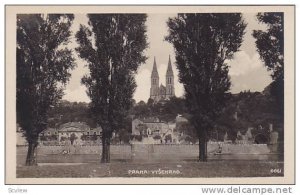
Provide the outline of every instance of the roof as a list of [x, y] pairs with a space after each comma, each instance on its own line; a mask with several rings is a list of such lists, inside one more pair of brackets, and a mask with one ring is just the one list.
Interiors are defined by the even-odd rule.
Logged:
[[63, 124], [59, 127], [59, 131], [89, 131], [90, 129], [90, 128], [86, 123], [82, 122], [69, 122], [64, 124]]
[[54, 128], [53, 128], [48, 128], [43, 131], [44, 132], [54, 132], [58, 130]]
[[138, 120], [139, 122], [146, 123], [164, 123], [158, 119], [160, 118], [154, 117], [150, 117], [146, 118], [137, 118], [133, 120]]
[[188, 122], [188, 120], [184, 117], [178, 114], [178, 116], [177, 114], [175, 121], [176, 119], [176, 123], [181, 122]]
[[160, 90], [163, 90], [161, 89], [166, 90], [166, 87], [165, 86], [161, 84], [160, 86]]
[[98, 131], [102, 132], [102, 128], [101, 127], [97, 127], [93, 129], [90, 130], [93, 131]]
[[159, 75], [157, 69], [156, 60], [154, 56], [153, 70], [152, 68], [151, 78], [153, 78], [154, 77], [159, 78]]
[[136, 119], [132, 120], [133, 121], [140, 123], [144, 122], [139, 118], [134, 118]]
[[91, 129], [86, 123], [82, 122], [68, 122], [70, 123], [66, 123], [62, 125], [61, 125], [59, 129], [53, 128], [48, 128], [43, 131], [44, 132], [53, 132], [57, 131], [64, 132], [75, 132], [92, 131], [98, 131], [102, 132], [102, 128], [99, 126], [95, 128]]
[[174, 75], [173, 72], [171, 63], [170, 54], [169, 57], [168, 65], [167, 69], [166, 76], [173, 76]]

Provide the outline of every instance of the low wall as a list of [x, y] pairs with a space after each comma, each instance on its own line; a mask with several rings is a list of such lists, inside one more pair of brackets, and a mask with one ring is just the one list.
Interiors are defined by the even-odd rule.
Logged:
[[[169, 159], [183, 159], [198, 158], [199, 154], [199, 145], [154, 145], [136, 144], [132, 146], [132, 155], [134, 159], [162, 159], [160, 158]], [[209, 154], [214, 154], [220, 150], [219, 147], [221, 148], [221, 154], [233, 154], [237, 155], [242, 154], [270, 154], [270, 150], [266, 144], [238, 144], [208, 143], [207, 149]]]
[[268, 144], [223, 144], [225, 145], [221, 145], [222, 149], [222, 153], [235, 154], [267, 154], [271, 152], [271, 151], [267, 145]]
[[[197, 159], [199, 154], [199, 149], [198, 145], [178, 145], [144, 144], [134, 144], [130, 145], [111, 145], [110, 148], [111, 159], [118, 159], [153, 160], [165, 160], [188, 159]], [[266, 144], [235, 144], [213, 143], [208, 143], [208, 154], [211, 155], [216, 153], [221, 150], [221, 154], [232, 154], [236, 155], [243, 154], [270, 154], [271, 150], [269, 148]], [[101, 155], [102, 151], [102, 145], [87, 146], [83, 146], [77, 145], [75, 146], [39, 146], [37, 150], [37, 155], [47, 155], [70, 154], [90, 154]], [[23, 154], [23, 155], [27, 153], [27, 147], [23, 146], [17, 148], [17, 154]]]
[[132, 146], [132, 159], [139, 160], [169, 160], [184, 159], [197, 158], [198, 154], [199, 154], [198, 149], [198, 145], [167, 145], [139, 144], [135, 144], [133, 145]]

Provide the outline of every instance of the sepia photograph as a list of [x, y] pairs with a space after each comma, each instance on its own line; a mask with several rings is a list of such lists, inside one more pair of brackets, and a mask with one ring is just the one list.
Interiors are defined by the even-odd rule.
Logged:
[[6, 5], [6, 139], [6, 184], [95, 184], [108, 183], [113, 184], [140, 183], [197, 184], [201, 183], [234, 184], [294, 184], [295, 180], [294, 70], [295, 66], [294, 52], [294, 6], [96, 6], [26, 6]]

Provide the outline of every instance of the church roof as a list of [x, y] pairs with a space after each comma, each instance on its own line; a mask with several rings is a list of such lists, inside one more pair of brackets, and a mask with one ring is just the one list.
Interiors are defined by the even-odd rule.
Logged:
[[151, 76], [151, 78], [155, 77], [159, 77], [157, 69], [156, 60], [154, 56], [154, 61], [153, 68]]
[[169, 57], [168, 66], [166, 74], [168, 76], [173, 76], [173, 72], [171, 63], [170, 54]]
[[166, 89], [166, 88], [162, 83], [160, 86], [160, 89]]

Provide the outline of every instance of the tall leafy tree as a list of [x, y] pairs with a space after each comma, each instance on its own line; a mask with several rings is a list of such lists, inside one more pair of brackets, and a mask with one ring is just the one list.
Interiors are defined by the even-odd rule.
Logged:
[[146, 29], [145, 24], [146, 18], [146, 14], [88, 14], [89, 20], [89, 27], [81, 25], [79, 30], [76, 35], [77, 41], [80, 45], [76, 49], [80, 57], [86, 61], [90, 71], [90, 74], [83, 77], [82, 82], [87, 88], [87, 93], [91, 100], [90, 108], [94, 115], [95, 121], [103, 128], [102, 141], [102, 157], [101, 162], [106, 163], [110, 162], [110, 142], [113, 131], [117, 131], [123, 127], [125, 117], [131, 105], [131, 100], [136, 87], [134, 75], [137, 71], [138, 66], [145, 62], [146, 58], [143, 53], [144, 49], [147, 47], [146, 36]]
[[246, 25], [244, 22], [240, 13], [217, 13], [213, 14], [203, 13], [197, 13], [195, 14], [179, 14], [175, 17], [168, 20], [167, 24], [169, 28], [169, 34], [165, 39], [174, 45], [176, 57], [176, 65], [179, 71], [179, 81], [184, 84], [186, 102], [188, 110], [191, 115], [191, 122], [197, 131], [197, 135], [199, 140], [199, 161], [207, 161], [207, 144], [208, 130], [214, 127], [215, 121], [226, 102], [231, 83], [228, 74], [229, 67], [226, 60], [231, 60], [241, 45]]
[[70, 76], [69, 70], [73, 69], [75, 65], [71, 50], [64, 47], [68, 42], [71, 34], [70, 28], [74, 17], [70, 14], [19, 14], [17, 17], [17, 46], [16, 50], [17, 68], [17, 121], [20, 126], [24, 130], [24, 134], [28, 142], [28, 151], [26, 161], [26, 165], [32, 165], [36, 164], [36, 149], [38, 142], [39, 133], [45, 129], [47, 125], [47, 116], [49, 108], [55, 104], [63, 95], [63, 88]]
[[257, 50], [260, 55], [260, 58], [264, 61], [265, 65], [271, 73], [271, 76], [273, 80], [271, 84], [270, 89], [271, 94], [276, 100], [278, 104], [279, 108], [279, 113], [283, 120], [284, 92], [284, 16], [282, 12], [266, 12], [264, 13], [258, 13], [257, 18], [260, 23], [266, 24], [267, 27], [265, 31], [259, 30], [254, 30], [252, 35], [256, 40], [256, 44]]

